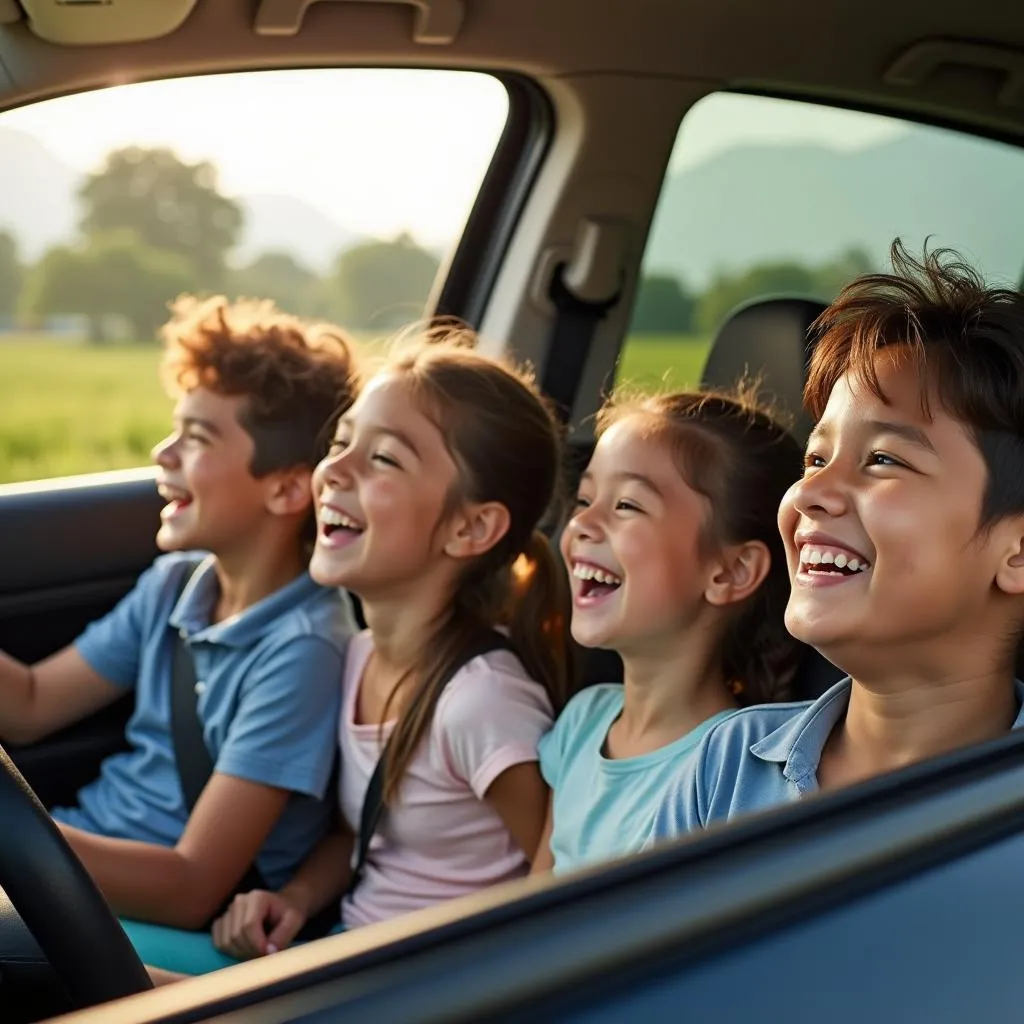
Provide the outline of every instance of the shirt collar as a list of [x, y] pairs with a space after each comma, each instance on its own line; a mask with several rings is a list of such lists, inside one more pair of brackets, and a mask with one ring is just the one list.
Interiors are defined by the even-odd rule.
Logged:
[[[852, 685], [848, 676], [834, 685], [798, 715], [750, 747], [751, 753], [763, 760], [784, 764], [783, 773], [786, 778], [796, 783], [816, 772], [823, 748], [832, 730], [847, 709]], [[1020, 709], [1013, 726], [1014, 730], [1024, 727], [1024, 682], [1015, 679], [1014, 686]]]
[[231, 618], [214, 624], [210, 622], [219, 593], [219, 583], [216, 573], [213, 556], [208, 556], [195, 571], [177, 601], [169, 619], [172, 628], [184, 632], [190, 642], [201, 642], [232, 647], [245, 647], [254, 643], [276, 625], [282, 614], [324, 590], [305, 572], [281, 588]]

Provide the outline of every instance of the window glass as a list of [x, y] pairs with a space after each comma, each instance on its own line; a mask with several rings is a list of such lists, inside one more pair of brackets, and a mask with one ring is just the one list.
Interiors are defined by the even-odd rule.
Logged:
[[379, 336], [420, 316], [438, 270], [460, 235], [506, 121], [509, 97], [500, 82], [484, 74], [419, 70], [328, 69], [216, 75], [123, 86], [41, 102], [0, 115], [0, 484], [147, 464], [151, 446], [168, 431], [171, 405], [157, 380], [158, 330], [170, 300], [183, 291], [269, 298], [291, 313], [334, 320], [364, 339]]
[[748, 300], [786, 293], [829, 301], [848, 280], [866, 271], [886, 268], [889, 245], [899, 235], [912, 252], [921, 253], [924, 244], [955, 247], [995, 284], [1017, 286], [1024, 268], [1024, 209], [1019, 201], [1020, 182], [1024, 176], [1024, 153], [1017, 147], [910, 122], [802, 102], [716, 93], [695, 105], [682, 122], [648, 242], [630, 330], [618, 367], [618, 379], [644, 385], [688, 386], [698, 383], [708, 345], [730, 311]]

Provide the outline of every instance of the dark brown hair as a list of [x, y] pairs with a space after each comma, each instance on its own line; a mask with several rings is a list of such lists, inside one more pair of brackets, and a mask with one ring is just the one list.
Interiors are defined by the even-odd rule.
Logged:
[[442, 326], [424, 334], [410, 347], [399, 345], [384, 369], [406, 379], [422, 411], [437, 425], [458, 468], [458, 479], [447, 502], [446, 516], [461, 502], [499, 502], [509, 510], [510, 528], [494, 547], [466, 567], [446, 614], [425, 650], [408, 700], [391, 734], [384, 800], [392, 798], [433, 717], [445, 677], [474, 641], [496, 625], [508, 626], [512, 648], [531, 677], [545, 686], [556, 714], [568, 699], [571, 665], [568, 629], [569, 599], [567, 581], [546, 538], [536, 529], [547, 509], [560, 497], [561, 443], [558, 423], [528, 374], [471, 350], [476, 338], [465, 329]]
[[761, 586], [729, 617], [721, 646], [721, 670], [743, 706], [787, 699], [800, 657], [800, 647], [785, 628], [784, 615], [790, 591], [790, 581], [783, 544], [777, 525], [778, 508], [786, 491], [801, 474], [802, 454], [796, 441], [771, 414], [757, 403], [755, 389], [748, 384], [732, 392], [686, 392], [611, 400], [598, 415], [598, 434], [627, 416], [642, 413], [655, 419], [654, 430], [669, 442], [678, 470], [688, 485], [708, 499], [711, 509], [702, 538], [702, 547], [709, 553], [724, 545], [756, 541], [764, 543], [770, 554], [770, 568]]
[[170, 393], [203, 387], [222, 395], [246, 397], [238, 420], [255, 442], [250, 472], [258, 478], [276, 470], [302, 466], [314, 467], [326, 452], [335, 420], [353, 400], [356, 384], [354, 345], [341, 329], [332, 325], [311, 323], [279, 311], [271, 301], [242, 300], [232, 303], [222, 296], [203, 299], [183, 295], [172, 306], [172, 317], [162, 330], [165, 350], [161, 374]]
[[904, 345], [920, 376], [922, 411], [930, 418], [929, 394], [932, 388], [946, 411], [970, 429], [987, 466], [988, 478], [979, 521], [981, 529], [1008, 515], [1024, 513], [1024, 299], [1018, 291], [988, 288], [979, 274], [950, 249], [925, 250], [921, 261], [911, 256], [898, 238], [891, 247], [892, 274], [866, 274], [845, 287], [812, 328], [819, 333], [805, 389], [805, 403], [812, 416], [820, 419], [836, 382], [850, 373], [882, 401], [887, 402], [877, 374], [876, 353], [891, 345]]

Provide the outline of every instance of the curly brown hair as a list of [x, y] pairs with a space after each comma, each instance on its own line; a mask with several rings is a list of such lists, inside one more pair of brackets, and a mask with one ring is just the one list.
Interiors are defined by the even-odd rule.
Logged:
[[238, 420], [254, 440], [254, 453], [250, 470], [257, 479], [273, 471], [298, 466], [314, 467], [324, 455], [337, 417], [353, 402], [358, 385], [354, 342], [336, 325], [310, 322], [280, 311], [270, 300], [242, 299], [230, 303], [223, 295], [203, 299], [184, 295], [171, 305], [171, 318], [161, 331], [165, 347], [161, 371], [165, 386], [172, 395], [202, 387], [219, 394], [246, 397]]

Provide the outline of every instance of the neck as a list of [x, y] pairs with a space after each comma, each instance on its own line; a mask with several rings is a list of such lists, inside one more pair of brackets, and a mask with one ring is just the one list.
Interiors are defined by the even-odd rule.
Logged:
[[713, 715], [736, 706], [721, 672], [719, 654], [720, 637], [719, 630], [695, 625], [661, 644], [643, 643], [644, 651], [623, 649], [621, 653], [624, 665], [624, 706], [619, 721], [623, 734], [633, 738], [657, 736], [666, 744], [682, 737]]
[[372, 635], [375, 658], [378, 664], [390, 674], [404, 674], [422, 662], [423, 650], [438, 630], [438, 625], [449, 613], [452, 597], [451, 588], [431, 580], [402, 588], [400, 593], [373, 595], [361, 595], [363, 615]]
[[291, 534], [286, 543], [274, 544], [263, 539], [260, 543], [248, 546], [245, 551], [237, 550], [216, 553], [216, 569], [220, 591], [213, 618], [216, 623], [236, 615], [267, 597], [291, 582], [307, 570], [308, 562], [307, 554]]
[[854, 681], [845, 721], [833, 736], [833, 756], [858, 776], [878, 774], [1005, 734], [1011, 729], [1018, 713], [1012, 670], [1004, 669], [983, 674], [922, 678], [913, 676], [887, 681], [886, 686]]

